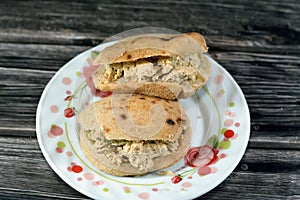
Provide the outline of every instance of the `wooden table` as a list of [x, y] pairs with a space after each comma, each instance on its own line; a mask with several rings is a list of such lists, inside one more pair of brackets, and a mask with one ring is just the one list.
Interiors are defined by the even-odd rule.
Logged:
[[122, 1], [114, 3], [107, 1], [92, 1], [75, 0], [71, 2], [49, 1], [10, 1], [0, 1], [0, 168], [0, 199], [51, 199], [55, 198], [78, 199], [87, 198], [63, 182], [52, 170], [43, 157], [36, 138], [35, 125], [35, 116], [38, 101], [45, 86], [58, 69], [77, 54], [98, 44], [107, 37], [132, 28], [151, 26], [167, 27], [181, 32], [198, 31], [206, 36], [210, 55], [230, 72], [244, 92], [251, 112], [251, 137], [246, 153], [237, 168], [222, 184], [203, 196], [204, 199], [300, 199], [300, 60], [300, 4], [298, 0], [280, 1], [245, 1], [241, 0], [227, 1], [164, 1], [160, 3], [147, 0]]

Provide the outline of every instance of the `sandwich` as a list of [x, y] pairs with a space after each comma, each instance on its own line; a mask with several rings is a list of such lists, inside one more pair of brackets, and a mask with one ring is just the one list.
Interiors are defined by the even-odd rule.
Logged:
[[101, 65], [92, 78], [96, 88], [103, 91], [122, 93], [134, 93], [174, 100], [174, 99], [187, 98], [194, 94], [200, 88], [206, 83], [211, 73], [211, 67], [204, 53], [208, 50], [204, 37], [200, 34], [196, 33], [188, 33], [184, 34], [150, 34], [134, 36], [123, 39], [107, 47], [101, 51], [94, 61], [94, 65]]
[[81, 148], [87, 159], [97, 168], [109, 174], [117, 176], [137, 176], [168, 167], [181, 160], [188, 150], [190, 146], [191, 134], [191, 130], [188, 117], [178, 101], [173, 101], [137, 94], [113, 94], [113, 95], [102, 99], [84, 108], [78, 116], [77, 120], [81, 126], [79, 135]]

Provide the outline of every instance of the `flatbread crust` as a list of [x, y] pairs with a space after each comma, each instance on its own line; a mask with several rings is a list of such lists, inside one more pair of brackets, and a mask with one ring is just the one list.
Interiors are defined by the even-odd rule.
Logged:
[[115, 94], [106, 98], [105, 98], [90, 105], [79, 114], [77, 121], [82, 125], [85, 130], [93, 130], [102, 129], [104, 135], [107, 139], [130, 140], [164, 140], [173, 141], [178, 139], [182, 132], [189, 124], [189, 119], [178, 101], [173, 101], [141, 95], [133, 94]]
[[143, 58], [151, 57], [156, 56], [168, 56], [187, 55], [196, 53], [201, 52], [207, 52], [208, 49], [204, 38], [200, 33], [190, 32], [192, 33], [180, 34], [149, 34], [141, 35], [130, 37], [123, 39], [112, 45], [107, 47], [99, 53], [94, 62], [95, 65], [102, 64], [108, 64], [133, 61]]

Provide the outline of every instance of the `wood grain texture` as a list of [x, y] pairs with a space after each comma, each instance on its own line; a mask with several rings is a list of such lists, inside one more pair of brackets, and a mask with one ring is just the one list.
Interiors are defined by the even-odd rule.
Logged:
[[110, 36], [129, 29], [140, 27], [164, 27], [183, 32], [196, 31], [204, 34], [208, 44], [210, 55], [224, 67], [236, 80], [245, 95], [251, 113], [251, 137], [245, 156], [232, 174], [219, 186], [202, 197], [206, 199], [300, 199], [299, 153], [300, 142], [300, 6], [297, 0], [281, 1], [277, 0], [259, 1], [246, 1], [242, 0], [226, 1], [222, 0], [212, 1], [205, 0], [201, 1], [152, 1], [148, 0], [118, 1], [75, 0], [71, 1], [30, 1], [14, 0], [8, 1], [0, 0], [0, 170], [0, 188], [0, 199], [88, 199], [67, 185], [53, 172], [43, 157], [37, 143], [35, 129], [35, 115], [38, 102], [43, 89], [55, 73], [68, 61], [78, 54], [100, 43]]
[[[236, 198], [243, 198], [245, 194], [252, 198], [259, 197], [264, 198], [273, 197], [276, 199], [281, 199], [286, 198], [290, 199], [299, 197], [300, 177], [300, 152], [293, 150], [282, 150], [279, 152], [275, 150], [248, 149], [244, 157], [239, 165], [229, 177], [219, 186], [214, 190], [203, 197], [206, 199], [215, 199], [219, 198], [226, 199], [232, 199], [232, 194]], [[36, 139], [32, 138], [0, 137], [0, 169], [7, 169], [0, 171], [0, 191], [1, 197], [9, 198], [12, 195], [17, 195], [16, 197], [28, 199], [46, 199], [55, 198], [78, 199], [84, 198], [81, 194], [72, 189], [63, 182], [60, 179], [49, 167], [42, 155], [38, 146]], [[35, 181], [31, 181], [28, 185], [28, 177], [32, 177]], [[256, 187], [258, 182], [261, 187]]]

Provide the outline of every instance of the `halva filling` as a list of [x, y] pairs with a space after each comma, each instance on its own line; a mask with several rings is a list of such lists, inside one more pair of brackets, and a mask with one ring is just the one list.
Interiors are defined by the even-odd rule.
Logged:
[[171, 141], [151, 140], [150, 141], [144, 140], [139, 141], [117, 140], [107, 140], [101, 132], [91, 131], [86, 131], [87, 137], [91, 142], [96, 149], [97, 153], [104, 155], [115, 164], [119, 166], [123, 163], [130, 163], [134, 167], [140, 170], [146, 170], [152, 167], [154, 162], [154, 158], [165, 156], [177, 150], [180, 144], [180, 140], [182, 135], [176, 140], [172, 142]]
[[200, 61], [201, 61], [203, 54], [192, 54], [192, 55], [172, 57], [163, 57], [161, 56], [142, 59], [132, 62], [127, 62], [111, 64], [105, 65], [105, 72], [102, 78], [102, 83], [113, 82], [122, 78], [122, 82], [123, 81], [127, 83], [136, 82], [166, 82], [182, 84], [183, 85], [187, 83], [192, 84], [196, 82], [202, 77], [199, 74]]

